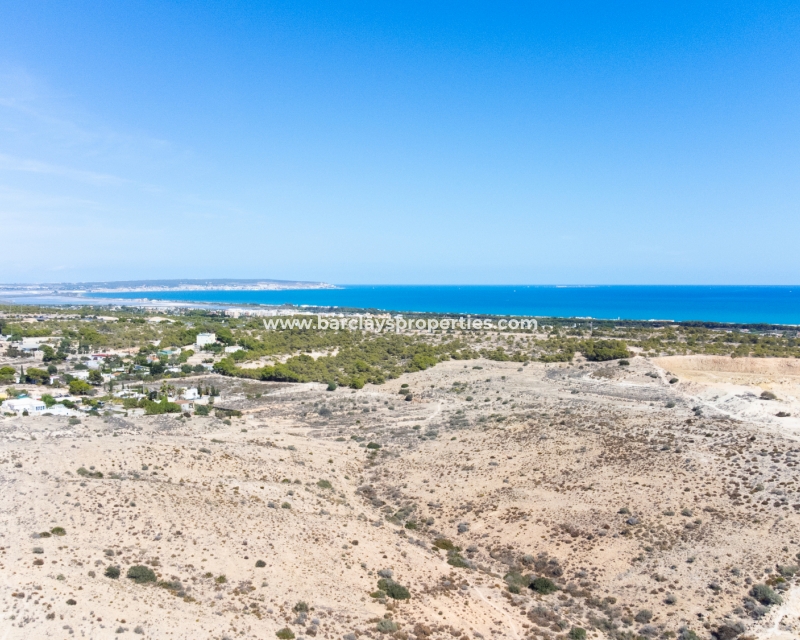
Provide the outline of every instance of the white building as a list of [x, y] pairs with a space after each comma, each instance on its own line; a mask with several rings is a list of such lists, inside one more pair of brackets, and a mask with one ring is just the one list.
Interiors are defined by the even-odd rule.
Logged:
[[49, 337], [24, 337], [21, 344], [20, 349], [28, 351], [33, 351], [38, 350], [41, 344], [45, 343], [53, 339]]
[[196, 340], [196, 345], [201, 347], [206, 345], [216, 343], [216, 337], [215, 333], [198, 333]]
[[192, 401], [198, 399], [200, 395], [196, 387], [192, 387], [184, 390], [182, 394], [182, 399]]
[[244, 349], [241, 346], [237, 345], [231, 345], [233, 346], [228, 346], [224, 348], [224, 352], [227, 353], [233, 353]]
[[45, 403], [40, 400], [36, 400], [26, 397], [10, 399], [3, 402], [0, 408], [3, 412], [15, 413], [20, 416], [24, 411], [28, 411], [28, 415], [42, 415], [47, 408]]
[[89, 370], [76, 370], [71, 372], [70, 373], [74, 379], [82, 380], [87, 381], [89, 377]]
[[74, 416], [78, 415], [76, 411], [68, 409], [64, 405], [59, 403], [54, 405], [47, 409], [45, 409], [42, 413], [46, 415], [69, 416]]

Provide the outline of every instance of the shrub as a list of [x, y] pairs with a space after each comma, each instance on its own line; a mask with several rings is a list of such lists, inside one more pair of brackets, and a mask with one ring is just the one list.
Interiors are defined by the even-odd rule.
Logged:
[[307, 603], [303, 601], [298, 601], [293, 608], [294, 613], [301, 613], [305, 612], [306, 614], [309, 610], [309, 607]]
[[371, 442], [366, 445], [367, 450], [368, 449], [377, 450], [381, 448], [380, 444], [373, 442]]
[[410, 594], [407, 588], [391, 579], [383, 578], [378, 581], [378, 588], [392, 598], [398, 600], [405, 600], [410, 598]]
[[195, 414], [199, 416], [208, 416], [210, 413], [210, 408], [206, 405], [197, 404], [195, 407]]
[[255, 564], [256, 568], [262, 568], [266, 567], [266, 565], [265, 561], [261, 560], [257, 560]]
[[42, 554], [44, 553], [44, 549], [41, 547], [34, 547], [32, 551], [35, 554]]
[[760, 398], [766, 400], [776, 400], [777, 396], [772, 392], [764, 390], [760, 395]]
[[530, 587], [532, 590], [543, 595], [547, 595], [555, 592], [557, 588], [554, 582], [548, 578], [544, 577], [538, 577], [531, 582]]
[[134, 565], [129, 568], [126, 574], [126, 577], [133, 580], [138, 584], [143, 584], [156, 581], [155, 573], [149, 567], [142, 565]]
[[669, 384], [674, 384], [680, 381], [679, 380], [679, 379], [675, 377], [673, 377], [669, 379]]
[[651, 611], [647, 609], [640, 610], [635, 616], [634, 620], [639, 623], [644, 624], [649, 623], [652, 619], [653, 615]]
[[159, 415], [167, 413], [181, 413], [181, 409], [180, 404], [169, 402], [164, 397], [160, 403], [152, 400], [144, 400], [142, 404], [147, 415]]
[[335, 391], [338, 387], [338, 385], [334, 382], [329, 382], [327, 386], [327, 391]]
[[416, 522], [414, 521], [409, 521], [405, 523], [405, 528], [411, 530], [417, 530], [418, 526]]
[[68, 605], [73, 606], [77, 604], [76, 600], [75, 600], [71, 598], [66, 601], [67, 606]]
[[629, 366], [630, 364], [629, 360], [625, 359], [622, 359], [618, 361], [618, 365], [621, 366]]
[[215, 582], [218, 584], [223, 584], [227, 582], [227, 579], [225, 575], [220, 575], [215, 578]]
[[316, 485], [322, 489], [333, 489], [332, 485], [329, 480], [319, 479]]
[[40, 533], [37, 535], [41, 538], [47, 538], [51, 537], [52, 534], [49, 532], [45, 531]]
[[765, 584], [757, 584], [752, 587], [750, 594], [752, 597], [762, 604], [768, 606], [774, 604], [781, 604], [782, 600], [781, 598], [772, 588]]
[[93, 390], [92, 386], [88, 383], [82, 380], [75, 379], [69, 382], [69, 391], [71, 395], [85, 395], [92, 394]]
[[66, 535], [66, 530], [62, 527], [59, 526], [52, 528], [50, 533], [57, 536], [62, 536]]
[[570, 640], [585, 640], [587, 636], [586, 630], [580, 627], [573, 627], [570, 631], [568, 635]]
[[121, 571], [119, 566], [109, 565], [104, 572], [104, 576], [113, 579], [119, 579]]
[[449, 540], [445, 538], [438, 538], [434, 540], [433, 545], [435, 547], [446, 551], [450, 551], [457, 550], [456, 546]]
[[384, 618], [379, 621], [377, 625], [377, 630], [382, 633], [392, 633], [398, 630], [398, 626], [392, 619]]
[[[533, 578], [529, 575], [524, 575], [516, 571], [511, 571], [504, 576], [504, 580], [509, 586], [509, 590], [513, 593], [519, 593], [521, 589], [526, 588], [531, 584]], [[516, 589], [516, 591], [512, 590], [512, 587]]]
[[602, 340], [596, 341], [592, 340], [588, 340], [581, 343], [580, 348], [583, 352], [587, 360], [598, 361], [604, 361], [630, 357], [626, 343], [618, 340]]
[[291, 509], [291, 504], [287, 502], [283, 502], [281, 505], [281, 508], [284, 509]]
[[277, 637], [282, 640], [292, 640], [295, 638], [295, 634], [287, 627], [285, 627], [276, 632]]
[[97, 478], [103, 478], [102, 472], [96, 471], [90, 471], [82, 467], [75, 472], [80, 476], [84, 477]]
[[470, 568], [469, 564], [459, 553], [455, 551], [450, 551], [448, 555], [447, 563], [452, 566], [458, 568]]

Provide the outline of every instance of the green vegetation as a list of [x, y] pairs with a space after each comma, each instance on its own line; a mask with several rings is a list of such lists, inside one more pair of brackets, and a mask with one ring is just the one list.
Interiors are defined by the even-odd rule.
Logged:
[[99, 471], [91, 471], [81, 466], [76, 472], [79, 476], [93, 478], [103, 478], [103, 473]]
[[49, 384], [50, 374], [46, 369], [41, 369], [33, 367], [29, 367], [25, 373], [26, 383], [44, 385]]
[[434, 540], [433, 545], [435, 547], [447, 551], [459, 550], [449, 539], [443, 538], [438, 538]]
[[642, 609], [634, 616], [634, 620], [639, 623], [644, 624], [648, 623], [652, 620], [653, 616], [652, 612], [648, 609]]
[[774, 604], [782, 604], [782, 599], [772, 588], [765, 584], [757, 584], [752, 587], [750, 594], [757, 601], [766, 606]]
[[379, 632], [384, 633], [392, 633], [398, 631], [399, 628], [396, 622], [388, 618], [384, 618], [379, 620], [376, 627]]
[[451, 566], [458, 568], [469, 568], [470, 564], [460, 555], [458, 551], [453, 550], [448, 553], [447, 563]]
[[516, 571], [513, 571], [508, 573], [503, 577], [508, 586], [510, 592], [515, 593], [521, 593], [522, 590], [529, 587], [533, 581], [533, 577], [529, 575], [524, 575]]
[[557, 591], [557, 587], [553, 581], [545, 577], [538, 577], [531, 582], [530, 588], [536, 592], [545, 595], [550, 594]]
[[152, 582], [156, 582], [156, 576], [152, 569], [144, 565], [134, 565], [129, 568], [126, 574], [127, 578], [131, 579], [138, 584], [143, 584]]
[[117, 579], [120, 577], [121, 571], [119, 566], [110, 565], [105, 569], [104, 574], [105, 576], [112, 579]]
[[288, 627], [284, 627], [276, 632], [276, 636], [281, 640], [292, 640], [295, 638], [295, 634]]
[[71, 380], [68, 384], [69, 391], [71, 395], [87, 395], [93, 393], [94, 391], [91, 385], [85, 381], [76, 379], [75, 380]]
[[400, 584], [389, 578], [381, 578], [377, 583], [378, 588], [391, 598], [398, 600], [405, 600], [410, 598], [410, 594], [408, 589]]
[[181, 411], [180, 405], [176, 403], [168, 402], [166, 398], [162, 398], [162, 400], [158, 402], [146, 399], [141, 399], [138, 404], [138, 406], [143, 407], [147, 415], [156, 415], [168, 413], [180, 413]]
[[[148, 322], [149, 312], [131, 309], [86, 308], [79, 311], [4, 305], [0, 309], [11, 317], [3, 319], [4, 329], [15, 341], [27, 337], [51, 337], [51, 344], [41, 346], [45, 367], [33, 367], [22, 375], [22, 383], [46, 384], [57, 371], [56, 365], [94, 351], [138, 347], [135, 356], [107, 358], [100, 369], [90, 369], [88, 381], [70, 379], [69, 369], [60, 375], [74, 395], [88, 396], [104, 384], [104, 374], [115, 373], [113, 384], [193, 375], [207, 371], [203, 366], [186, 364], [195, 351], [184, 348], [194, 344], [198, 332], [214, 332], [219, 342], [204, 348], [218, 374], [250, 379], [294, 382], [321, 381], [331, 392], [341, 386], [358, 389], [369, 383], [380, 384], [408, 372], [424, 370], [446, 360], [473, 360], [477, 358], [515, 362], [570, 362], [579, 355], [596, 362], [616, 360], [622, 365], [632, 357], [629, 346], [642, 351], [644, 356], [698, 354], [762, 357], [800, 357], [800, 339], [795, 331], [782, 326], [684, 322], [605, 321], [550, 318], [539, 319], [539, 330], [535, 333], [530, 329], [505, 330], [469, 331], [454, 327], [444, 331], [395, 333], [359, 331], [316, 330], [308, 315], [285, 316], [292, 329], [268, 330], [260, 318], [228, 318], [215, 311], [187, 309], [170, 314], [167, 322]], [[0, 383], [11, 384], [22, 372], [8, 366], [0, 367]], [[263, 358], [286, 361], [256, 368], [244, 368], [241, 364]], [[407, 321], [427, 320], [436, 314], [406, 314]], [[47, 314], [37, 323], [28, 322], [19, 314]], [[5, 351], [11, 358], [22, 354], [13, 343]], [[222, 353], [225, 345], [239, 345], [241, 349], [231, 354]], [[95, 320], [94, 314], [115, 317], [116, 321]], [[163, 408], [151, 408], [156, 412], [170, 412]], [[310, 353], [326, 354], [315, 358]], [[402, 395], [409, 397], [408, 386]]]

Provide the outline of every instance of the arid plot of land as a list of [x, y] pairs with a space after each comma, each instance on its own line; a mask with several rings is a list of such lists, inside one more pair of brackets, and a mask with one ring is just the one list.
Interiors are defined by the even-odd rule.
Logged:
[[[757, 381], [717, 376], [739, 374], [677, 358], [653, 362], [635, 357], [626, 368], [613, 363], [538, 364], [454, 360], [377, 386], [328, 392], [322, 384], [295, 385], [213, 378], [222, 392], [217, 405], [244, 412], [241, 418], [192, 417], [84, 418], [79, 425], [57, 417], [7, 417], [0, 422], [0, 480], [3, 484], [0, 563], [4, 637], [118, 637], [115, 632], [153, 637], [275, 637], [275, 633], [328, 638], [358, 636], [547, 638], [586, 630], [588, 637], [670, 637], [690, 628], [699, 637], [732, 633], [794, 638], [800, 630], [793, 573], [800, 552], [797, 419], [790, 371], [769, 373], [777, 400], [760, 400]], [[750, 595], [761, 583], [786, 604], [767, 606]], [[151, 568], [157, 582], [139, 584], [126, 573], [136, 565]], [[120, 567], [118, 579], [104, 575], [108, 567]], [[742, 402], [721, 403], [726, 394]], [[776, 418], [779, 407], [791, 416]]]

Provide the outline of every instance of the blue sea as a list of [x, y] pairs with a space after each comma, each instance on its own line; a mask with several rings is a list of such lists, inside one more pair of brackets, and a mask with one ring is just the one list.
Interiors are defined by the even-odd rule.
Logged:
[[164, 300], [204, 303], [220, 306], [251, 304], [313, 306], [386, 310], [396, 312], [427, 312], [457, 314], [482, 314], [520, 316], [585, 317], [609, 319], [696, 321], [738, 323], [800, 324], [800, 286], [548, 286], [530, 285], [508, 286], [342, 285], [336, 289], [269, 291], [175, 291], [90, 294], [99, 298]]

